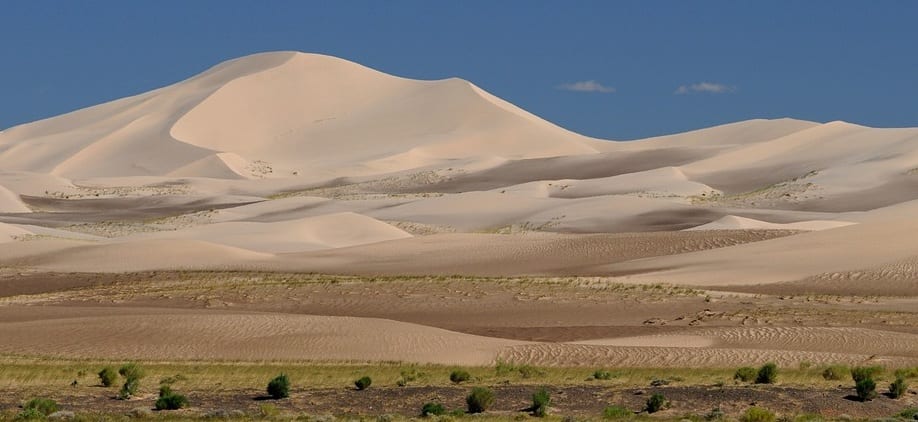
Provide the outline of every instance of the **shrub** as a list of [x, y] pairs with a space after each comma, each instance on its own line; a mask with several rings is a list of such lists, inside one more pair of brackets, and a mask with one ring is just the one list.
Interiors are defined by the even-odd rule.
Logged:
[[372, 383], [371, 377], [367, 376], [363, 376], [355, 381], [354, 383], [355, 385], [357, 390], [364, 390], [369, 387]]
[[645, 409], [648, 413], [654, 413], [658, 411], [663, 410], [668, 404], [668, 403], [664, 395], [658, 393], [654, 393], [646, 402]]
[[532, 395], [532, 405], [530, 409], [533, 415], [539, 417], [545, 417], [548, 413], [548, 408], [551, 403], [550, 393], [544, 388], [542, 388]]
[[118, 398], [124, 400], [128, 399], [136, 395], [139, 389], [139, 379], [135, 378], [128, 378], [123, 385], [119, 392]]
[[754, 383], [761, 384], [772, 384], [776, 382], [778, 370], [776, 364], [772, 363], [767, 363], [761, 367], [758, 372]]
[[145, 372], [142, 367], [133, 363], [129, 363], [124, 365], [119, 369], [118, 373], [126, 379], [130, 379], [133, 378], [139, 380], [145, 376]]
[[608, 380], [612, 378], [612, 374], [610, 371], [602, 370], [596, 370], [593, 375], [593, 378], [599, 380]]
[[453, 370], [450, 375], [450, 381], [454, 383], [459, 384], [467, 381], [471, 379], [470, 373], [464, 370]]
[[15, 419], [18, 420], [31, 420], [35, 419], [40, 420], [45, 418], [46, 416], [36, 409], [33, 408], [29, 409], [25, 409], [19, 413], [17, 415]]
[[903, 396], [908, 390], [908, 386], [905, 381], [904, 377], [897, 377], [894, 382], [891, 383], [889, 387], [889, 393], [892, 398], [897, 399]]
[[98, 374], [100, 380], [100, 384], [105, 387], [109, 387], [114, 386], [116, 382], [118, 377], [118, 373], [111, 367], [106, 367], [101, 370]]
[[826, 380], [840, 380], [844, 378], [846, 374], [850, 372], [850, 370], [847, 366], [841, 365], [833, 365], [826, 368], [822, 373], [822, 377]]
[[475, 387], [467, 397], [466, 400], [468, 411], [470, 413], [480, 413], [485, 411], [493, 404], [494, 396], [491, 390], [483, 387]]
[[872, 378], [863, 378], [856, 382], [855, 387], [857, 397], [862, 401], [867, 401], [871, 400], [876, 397], [876, 387], [875, 383]]
[[154, 407], [158, 410], [176, 410], [188, 405], [188, 399], [183, 395], [173, 392], [169, 386], [165, 385], [160, 387], [159, 397], [156, 401]]
[[851, 376], [853, 380], [856, 384], [859, 381], [866, 379], [872, 379], [883, 372], [883, 367], [879, 366], [872, 366], [868, 367], [857, 367], [851, 368]]
[[53, 400], [45, 398], [33, 398], [24, 404], [23, 407], [24, 411], [32, 410], [44, 416], [47, 416], [57, 411], [58, 407], [57, 403]]
[[726, 414], [721, 408], [717, 407], [718, 408], [714, 408], [704, 416], [704, 419], [708, 421], [720, 421], [726, 419]]
[[754, 368], [750, 367], [742, 367], [737, 369], [733, 377], [734, 380], [738, 380], [744, 382], [751, 382], [756, 379], [758, 371]]
[[442, 404], [433, 402], [429, 402], [422, 405], [421, 416], [425, 417], [433, 415], [438, 416], [442, 415], [447, 412]]
[[766, 409], [758, 407], [750, 407], [740, 418], [740, 422], [774, 422], [776, 418], [774, 413]]
[[607, 419], [621, 419], [633, 416], [635, 414], [624, 407], [616, 405], [605, 407], [603, 411], [603, 417]]
[[280, 399], [289, 397], [289, 380], [286, 374], [282, 373], [271, 380], [268, 384], [266, 390], [269, 396], [270, 396], [274, 399]]
[[915, 419], [913, 420], [918, 420], [918, 407], [914, 408], [908, 408], [903, 410], [895, 416], [903, 419], [910, 420]]

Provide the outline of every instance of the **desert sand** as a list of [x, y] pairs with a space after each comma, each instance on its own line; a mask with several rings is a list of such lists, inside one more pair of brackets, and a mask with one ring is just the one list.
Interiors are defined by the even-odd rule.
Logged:
[[[918, 364], [918, 128], [872, 128], [841, 122], [759, 119], [642, 140], [620, 141], [594, 139], [565, 130], [458, 78], [424, 81], [401, 78], [330, 56], [276, 51], [230, 60], [172, 86], [0, 131], [0, 353], [88, 358], [362, 361], [383, 361], [483, 365], [502, 359], [540, 365], [727, 366], [771, 360], [783, 364], [876, 362], [893, 367]], [[328, 274], [340, 277], [318, 282], [303, 274]], [[182, 325], [182, 336], [169, 335], [165, 327]]]

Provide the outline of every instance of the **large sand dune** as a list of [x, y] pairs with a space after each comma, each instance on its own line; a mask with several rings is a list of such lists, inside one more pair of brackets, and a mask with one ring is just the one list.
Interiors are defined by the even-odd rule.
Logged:
[[[231, 60], [172, 86], [0, 131], [0, 271], [14, 278], [42, 271], [110, 273], [171, 270], [252, 270], [377, 275], [598, 276], [603, 283], [675, 284], [741, 292], [792, 292], [892, 296], [918, 293], [918, 128], [872, 128], [838, 121], [823, 123], [789, 119], [758, 119], [641, 140], [604, 142], [565, 130], [457, 78], [429, 81], [401, 78], [332, 56], [276, 51]], [[601, 362], [716, 365], [738, 362], [743, 356], [781, 361], [856, 362], [888, 348], [892, 362], [914, 361], [913, 336], [897, 339], [886, 331], [845, 331], [845, 327], [783, 331], [775, 342], [761, 342], [773, 332], [735, 329], [648, 336], [602, 337], [609, 329], [578, 320], [575, 332], [595, 332], [597, 336], [575, 344], [515, 343], [426, 328], [422, 317], [400, 322], [262, 314], [200, 312], [186, 315], [191, 334], [239, 351], [214, 355], [205, 341], [170, 351], [148, 342], [159, 333], [151, 328], [109, 348], [111, 356], [128, 356], [143, 349], [151, 357], [208, 357], [232, 359], [267, 353], [273, 358], [397, 359], [399, 348], [416, 349], [411, 359], [447, 363], [460, 353], [476, 364], [501, 356], [534, 363]], [[93, 336], [111, 326], [123, 331], [143, 322], [143, 315], [82, 317], [76, 310], [58, 319], [0, 326], [1, 335], [18, 339], [1, 352], [22, 353], [43, 349], [58, 354], [93, 355], [88, 345], [68, 345], [65, 326]], [[386, 344], [379, 351], [351, 350], [342, 337], [363, 337]], [[227, 327], [237, 325], [253, 335], [227, 344]], [[326, 330], [344, 333], [319, 345], [305, 340]], [[272, 347], [278, 335], [299, 339], [289, 349]], [[666, 344], [686, 349], [658, 360], [655, 353]], [[30, 329], [42, 331], [54, 343], [29, 342]], [[381, 339], [380, 329], [404, 334], [405, 341]], [[177, 323], [179, 316], [159, 315], [161, 324]], [[864, 349], [857, 353], [836, 352], [836, 347]], [[465, 327], [467, 333], [494, 328]], [[810, 343], [793, 343], [795, 338], [815, 339]]]

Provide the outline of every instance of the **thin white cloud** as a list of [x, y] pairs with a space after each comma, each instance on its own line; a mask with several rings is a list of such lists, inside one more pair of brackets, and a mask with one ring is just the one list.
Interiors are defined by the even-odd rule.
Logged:
[[581, 81], [570, 83], [565, 83], [558, 86], [558, 89], [560, 89], [569, 91], [582, 92], [614, 93], [617, 90], [613, 87], [605, 86], [594, 80], [588, 80], [586, 81]]
[[680, 95], [695, 93], [703, 93], [722, 94], [735, 92], [736, 87], [718, 83], [705, 82], [679, 86], [673, 94]]

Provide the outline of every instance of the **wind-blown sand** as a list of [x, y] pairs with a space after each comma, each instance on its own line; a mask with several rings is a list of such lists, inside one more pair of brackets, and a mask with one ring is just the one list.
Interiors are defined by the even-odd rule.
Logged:
[[[341, 59], [314, 54], [275, 51], [232, 60], [168, 87], [0, 131], [0, 273], [28, 294], [65, 294], [20, 284], [46, 271], [92, 273], [101, 280], [137, 271], [211, 270], [349, 274], [365, 277], [419, 275], [598, 277], [601, 285], [677, 285], [748, 294], [820, 294], [912, 297], [918, 294], [918, 128], [871, 128], [843, 122], [818, 123], [791, 119], [751, 120], [684, 133], [624, 142], [597, 140], [562, 129], [458, 78], [424, 81], [400, 78]], [[177, 324], [181, 315], [201, 341], [186, 337], [163, 343], [157, 325], [143, 325], [148, 312], [141, 302], [126, 305], [124, 316], [84, 315], [74, 306], [59, 307], [55, 319], [21, 320], [35, 310], [13, 307], [19, 298], [0, 306], [0, 332], [16, 338], [2, 352], [90, 356], [92, 349], [61, 330], [66, 325], [91, 338], [139, 324], [150, 329], [124, 336], [137, 342], [114, 340], [104, 354], [115, 357], [247, 359], [265, 352], [272, 359], [405, 360], [484, 363], [499, 356], [542, 364], [617, 362], [621, 364], [723, 365], [748, 360], [854, 362], [890, 349], [889, 362], [902, 365], [915, 358], [912, 336], [894, 340], [884, 326], [857, 331], [855, 319], [845, 319], [841, 327], [794, 326], [794, 321], [762, 320], [759, 328], [687, 328], [652, 336], [633, 332], [642, 322], [603, 319], [598, 312], [568, 323], [565, 341], [534, 342], [539, 334], [558, 339], [557, 327], [518, 325], [521, 334], [492, 324], [450, 325], [419, 317], [416, 307], [375, 320], [373, 315], [350, 315], [341, 304], [299, 316], [306, 303], [258, 315], [231, 310], [155, 311], [160, 324]], [[264, 332], [271, 339], [231, 335], [228, 325]], [[326, 329], [340, 333], [332, 340], [308, 343]], [[757, 341], [769, 328], [781, 333], [772, 343]], [[366, 350], [365, 337], [385, 345], [377, 351]], [[659, 361], [655, 355], [663, 349], [681, 351]], [[574, 293], [570, 303], [586, 303], [590, 297]], [[286, 336], [294, 340], [289, 348], [273, 341]], [[88, 286], [93, 283], [54, 283], [48, 286]], [[645, 315], [654, 328], [660, 323], [655, 315]], [[857, 346], [857, 354], [837, 350]]]

